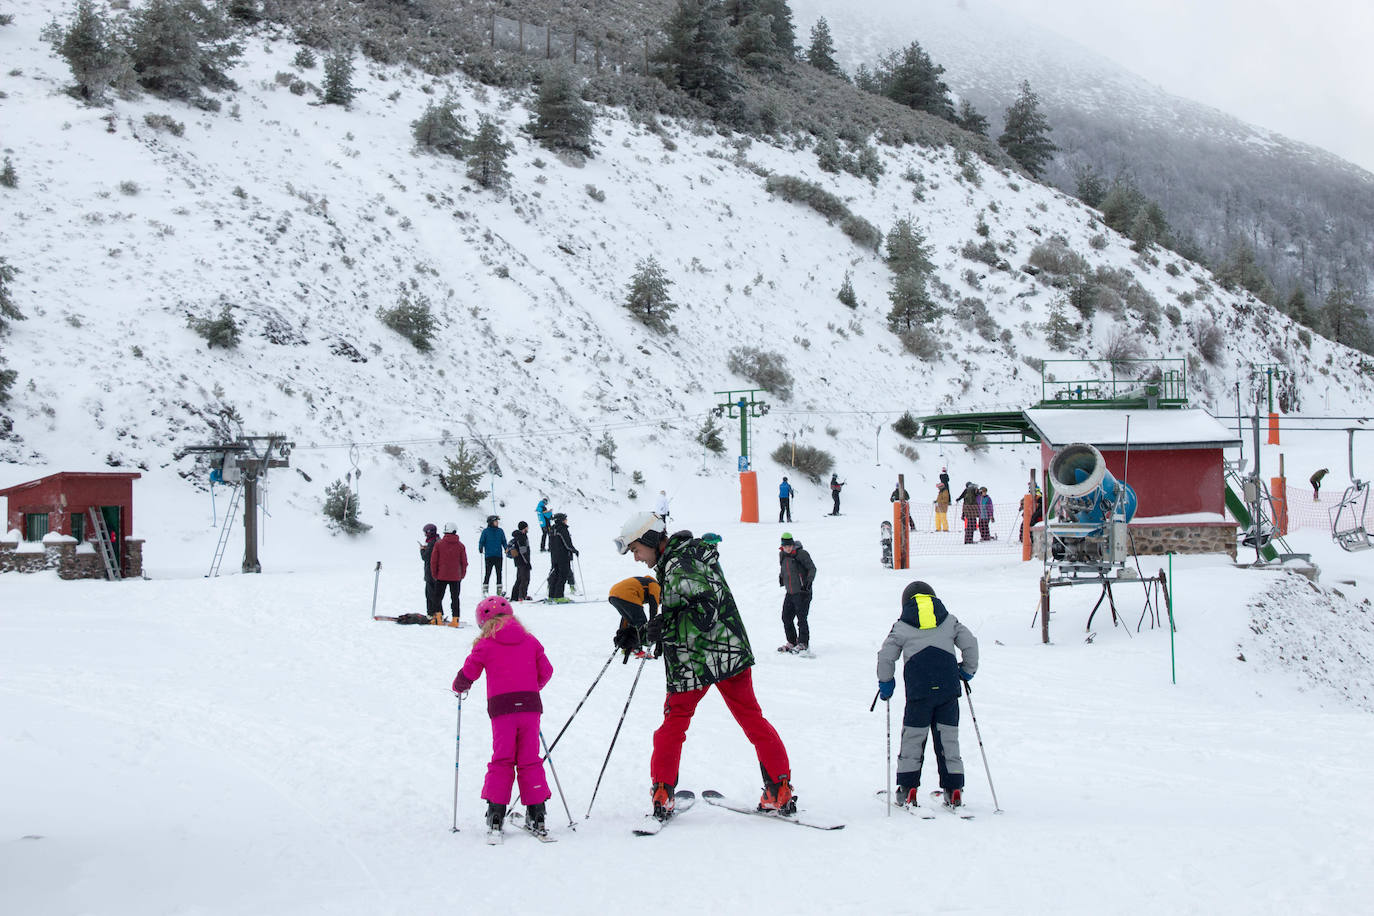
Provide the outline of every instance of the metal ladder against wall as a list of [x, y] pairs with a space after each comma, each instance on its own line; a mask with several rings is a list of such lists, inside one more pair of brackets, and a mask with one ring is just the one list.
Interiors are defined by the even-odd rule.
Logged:
[[243, 490], [241, 484], [235, 484], [232, 490], [231, 501], [226, 511], [225, 518], [216, 547], [210, 568], [206, 575], [207, 578], [217, 576], [230, 536], [235, 517], [235, 512], [241, 501]]
[[122, 580], [122, 575], [111, 539], [110, 532], [105, 522], [102, 512], [96, 506], [88, 507], [88, 514], [92, 523], [92, 528], [96, 535], [94, 542], [96, 549], [102, 560], [108, 580]]

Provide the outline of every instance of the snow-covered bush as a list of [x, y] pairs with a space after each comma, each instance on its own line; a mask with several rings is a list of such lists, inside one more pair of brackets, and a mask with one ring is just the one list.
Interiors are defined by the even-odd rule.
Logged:
[[371, 526], [358, 520], [358, 500], [346, 483], [337, 479], [326, 488], [323, 514], [335, 523], [342, 530], [349, 534], [358, 534], [370, 530]]
[[784, 443], [776, 448], [769, 456], [778, 464], [791, 466], [796, 470], [804, 474], [814, 483], [819, 483], [825, 475], [830, 473], [834, 467], [834, 460], [831, 454], [821, 449], [807, 445], [795, 445]]
[[730, 371], [750, 380], [759, 387], [784, 401], [790, 400], [792, 395], [793, 377], [786, 367], [786, 360], [781, 354], [748, 346], [733, 348], [728, 355], [727, 367]]
[[432, 339], [436, 325], [428, 298], [421, 293], [412, 298], [409, 290], [403, 286], [400, 292], [400, 299], [394, 308], [378, 311], [378, 318], [384, 325], [406, 338], [421, 352], [429, 352], [432, 348]]

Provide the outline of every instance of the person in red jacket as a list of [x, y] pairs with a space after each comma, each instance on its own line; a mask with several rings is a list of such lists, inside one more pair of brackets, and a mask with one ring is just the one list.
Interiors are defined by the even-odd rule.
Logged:
[[456, 523], [449, 522], [444, 525], [444, 535], [435, 543], [430, 556], [431, 571], [435, 581], [436, 599], [440, 607], [446, 590], [450, 592], [451, 626], [459, 626], [461, 581], [466, 575], [468, 564], [466, 549], [456, 532]]

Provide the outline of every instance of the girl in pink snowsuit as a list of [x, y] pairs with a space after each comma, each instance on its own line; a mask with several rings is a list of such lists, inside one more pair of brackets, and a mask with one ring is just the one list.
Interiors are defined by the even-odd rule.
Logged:
[[540, 642], [513, 616], [511, 605], [503, 596], [489, 596], [478, 605], [477, 617], [481, 632], [451, 687], [455, 693], [466, 693], [485, 670], [488, 676], [488, 708], [492, 729], [493, 752], [482, 791], [482, 798], [488, 802], [487, 823], [490, 830], [500, 831], [511, 796], [512, 786], [518, 776], [521, 797], [527, 806], [527, 823], [531, 829], [543, 830], [545, 802], [551, 797], [540, 755], [541, 690], [554, 673]]

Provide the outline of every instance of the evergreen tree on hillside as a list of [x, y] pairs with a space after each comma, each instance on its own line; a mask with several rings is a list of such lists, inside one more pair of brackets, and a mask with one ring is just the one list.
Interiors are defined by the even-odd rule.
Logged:
[[24, 320], [25, 317], [14, 304], [10, 289], [10, 285], [17, 273], [17, 269], [10, 265], [5, 258], [0, 257], [0, 335], [8, 330], [8, 323], [12, 320]]
[[806, 59], [809, 64], [822, 72], [833, 75], [839, 75], [841, 71], [838, 64], [834, 58], [835, 46], [826, 19], [822, 16], [812, 28], [810, 34], [810, 43], [806, 52]]
[[467, 155], [469, 138], [466, 126], [458, 112], [458, 103], [454, 98], [449, 97], [438, 103], [431, 103], [417, 120], [412, 123], [412, 133], [417, 146], [439, 153], [461, 159]]
[[1084, 203], [1091, 207], [1101, 209], [1101, 205], [1108, 192], [1108, 187], [1102, 176], [1090, 165], [1083, 165], [1075, 170], [1075, 196]]
[[927, 288], [926, 275], [913, 271], [908, 271], [894, 277], [888, 296], [892, 306], [886, 317], [890, 330], [900, 335], [918, 328], [932, 325], [944, 312], [931, 297]]
[[969, 100], [965, 99], [960, 102], [958, 111], [953, 121], [965, 130], [978, 135], [986, 137], [988, 133], [989, 123], [986, 117], [976, 110]]
[[544, 73], [534, 105], [534, 118], [529, 128], [535, 140], [550, 150], [568, 150], [581, 153], [589, 158], [593, 156], [592, 130], [596, 117], [592, 107], [581, 98], [578, 79], [569, 70], [554, 67]]
[[325, 104], [339, 105], [346, 108], [350, 105], [357, 92], [353, 85], [353, 72], [352, 49], [348, 47], [335, 48], [326, 60], [324, 66], [323, 94], [322, 99]]
[[722, 9], [727, 24], [737, 28], [743, 26], [753, 16], [766, 21], [768, 29], [772, 35], [772, 44], [786, 60], [794, 60], [796, 39], [790, 8], [785, 0], [723, 0]]
[[1058, 147], [1049, 140], [1050, 126], [1039, 106], [1038, 96], [1033, 92], [1028, 81], [1022, 80], [1018, 99], [1007, 109], [1004, 129], [998, 140], [999, 145], [1033, 177], [1039, 178], [1043, 174], [1045, 166]]
[[1045, 329], [1047, 344], [1056, 351], [1064, 351], [1077, 336], [1078, 331], [1066, 313], [1065, 302], [1063, 296], [1058, 296], [1051, 302]]
[[667, 41], [655, 59], [660, 63], [659, 76], [665, 83], [714, 108], [721, 108], [728, 104], [741, 87], [733, 71], [733, 59], [731, 41], [723, 7], [719, 0], [679, 0], [677, 7], [665, 27]]
[[1374, 351], [1367, 310], [1357, 302], [1354, 293], [1348, 287], [1338, 284], [1327, 296], [1322, 309], [1321, 321], [1327, 337], [1337, 342], [1365, 352]]
[[227, 89], [236, 87], [228, 72], [241, 53], [241, 47], [233, 40], [234, 28], [219, 5], [207, 5], [203, 0], [149, 0], [130, 15], [127, 48], [139, 84], [153, 93], [166, 97], [185, 99], [212, 109], [219, 105], [201, 95], [202, 88]]
[[769, 17], [758, 13], [753, 13], [746, 17], [736, 31], [735, 56], [747, 67], [754, 70], [780, 69], [784, 62], [777, 48]]
[[72, 19], [65, 28], [54, 22], [44, 29], [43, 36], [68, 64], [75, 79], [77, 94], [84, 100], [94, 103], [102, 102], [107, 89], [129, 70], [129, 61], [113, 26], [102, 9], [95, 6], [92, 0], [78, 0]]
[[898, 103], [914, 109], [924, 111], [946, 120], [954, 121], [954, 108], [947, 84], [940, 78], [946, 69], [934, 62], [918, 43], [914, 41], [904, 49], [891, 52], [879, 61], [876, 76], [882, 94]]
[[499, 125], [490, 116], [482, 115], [479, 120], [479, 128], [469, 147], [467, 176], [485, 189], [500, 189], [508, 183], [510, 176], [506, 161], [513, 148], [512, 144], [503, 138]]
[[1295, 321], [1307, 327], [1312, 327], [1317, 319], [1308, 304], [1306, 294], [1300, 286], [1294, 288], [1284, 306], [1284, 311]]
[[903, 217], [896, 222], [886, 237], [886, 263], [895, 274], [916, 273], [924, 278], [930, 275], [934, 268], [930, 258], [930, 249], [920, 228], [909, 218]]
[[678, 306], [670, 300], [668, 289], [671, 283], [662, 267], [651, 254], [647, 259], [639, 261], [628, 291], [625, 307], [641, 322], [651, 329], [663, 333], [669, 329], [667, 318]]

